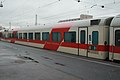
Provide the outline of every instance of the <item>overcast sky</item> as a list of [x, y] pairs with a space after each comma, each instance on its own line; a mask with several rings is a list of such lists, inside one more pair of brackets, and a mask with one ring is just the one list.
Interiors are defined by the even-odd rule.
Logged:
[[[79, 0], [82, 1], [78, 3], [77, 0], [44, 0], [4, 0], [0, 0], [0, 1], [4, 1], [3, 4], [4, 7], [2, 8], [0, 8], [0, 25], [5, 26], [9, 26], [9, 22], [11, 22], [12, 26], [24, 26], [28, 25], [33, 26], [35, 23], [35, 16], [37, 13], [38, 17], [38, 24], [40, 24], [51, 23], [56, 22], [60, 20], [72, 18], [77, 18], [81, 15], [79, 14], [89, 14], [95, 16], [93, 17], [98, 17], [107, 16], [116, 15], [120, 13], [120, 0]], [[104, 8], [100, 7], [103, 5], [106, 7]]]

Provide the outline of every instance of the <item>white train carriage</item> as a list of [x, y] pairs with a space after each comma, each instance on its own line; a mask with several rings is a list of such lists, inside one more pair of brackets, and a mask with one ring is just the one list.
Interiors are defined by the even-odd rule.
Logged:
[[[27, 28], [23, 28], [18, 30], [10, 30], [5, 34], [9, 36], [8, 37], [7, 39], [3, 39], [14, 43], [22, 44], [30, 46], [34, 46], [35, 47], [47, 49], [57, 51], [64, 52], [72, 54], [84, 56], [101, 59], [106, 59], [110, 57], [110, 59], [113, 58], [113, 52], [111, 52], [108, 50], [113, 50], [110, 48], [114, 46], [109, 47], [109, 42], [112, 46], [113, 45], [111, 42], [110, 40], [113, 38], [111, 38], [113, 33], [109, 31], [113, 30], [112, 29], [114, 25], [110, 22], [114, 23], [115, 19], [112, 19], [115, 17], [107, 17], [105, 18], [93, 19], [85, 20], [81, 20], [68, 22], [64, 22], [58, 23], [55, 25], [46, 25], [38, 27]], [[120, 32], [116, 32], [117, 35]], [[111, 25], [112, 27], [110, 27], [110, 23]], [[109, 51], [110, 53], [110, 55], [109, 56]], [[115, 54], [114, 57], [115, 59]], [[110, 32], [110, 36], [109, 35]], [[111, 56], [112, 54], [112, 58]], [[119, 23], [120, 25], [120, 22]]]
[[[80, 25], [82, 26], [78, 26], [78, 41], [79, 45], [78, 54], [81, 55], [90, 57], [94, 58], [103, 59], [107, 59], [109, 54], [108, 51], [109, 46], [108, 45], [108, 30], [110, 23], [113, 18], [114, 17], [108, 17], [110, 18], [95, 19], [91, 20], [90, 19], [88, 23], [85, 22], [83, 23], [84, 25], [79, 24]], [[90, 24], [89, 25], [85, 25], [86, 24]]]
[[120, 60], [120, 15], [116, 15], [118, 16], [114, 17], [111, 23], [110, 27], [109, 31], [110, 29], [110, 36], [109, 34], [110, 38], [110, 40], [109, 38], [110, 42], [110, 43], [109, 47], [110, 45], [109, 50], [109, 59], [112, 60]]

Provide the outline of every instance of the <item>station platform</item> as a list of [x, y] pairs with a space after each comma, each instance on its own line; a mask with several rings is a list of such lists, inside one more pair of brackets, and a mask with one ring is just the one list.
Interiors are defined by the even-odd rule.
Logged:
[[10, 43], [0, 41], [0, 80], [120, 80], [120, 64], [111, 62], [98, 60], [94, 59], [87, 58], [73, 55], [70, 55], [63, 53], [52, 51], [41, 49], [26, 46]]

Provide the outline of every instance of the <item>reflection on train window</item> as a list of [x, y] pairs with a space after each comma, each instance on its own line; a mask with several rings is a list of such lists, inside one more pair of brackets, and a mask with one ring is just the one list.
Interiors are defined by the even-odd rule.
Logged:
[[92, 44], [93, 44], [97, 45], [98, 43], [98, 35], [99, 35], [98, 31], [93, 31], [92, 34]]
[[22, 33], [19, 33], [19, 39], [22, 39]]
[[116, 30], [115, 33], [115, 46], [120, 46], [120, 30]]
[[23, 33], [23, 39], [27, 39], [27, 33]]
[[35, 32], [35, 40], [41, 40], [40, 36], [40, 32]]
[[42, 40], [47, 41], [49, 41], [49, 32], [42, 32]]
[[29, 39], [33, 40], [33, 33], [29, 33]]
[[76, 42], [76, 32], [65, 32], [64, 35], [64, 42]]
[[60, 32], [52, 32], [52, 41], [55, 42], [60, 42], [61, 40], [61, 36]]
[[85, 37], [86, 33], [85, 30], [81, 30], [80, 35], [80, 42], [81, 44], [85, 44], [85, 43], [86, 38], [85, 40], [86, 35]]

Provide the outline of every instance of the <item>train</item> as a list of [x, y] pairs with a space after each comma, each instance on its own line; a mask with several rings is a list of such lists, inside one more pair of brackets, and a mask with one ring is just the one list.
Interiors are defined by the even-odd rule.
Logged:
[[0, 31], [0, 39], [3, 41], [5, 41], [13, 43], [25, 45], [34, 47], [41, 48], [49, 50], [57, 51], [80, 56], [84, 56], [88, 57], [95, 58], [103, 60], [109, 60], [113, 61], [116, 60], [120, 61], [120, 15], [117, 15], [115, 16], [89, 19], [81, 20], [73, 20], [71, 21], [67, 20], [61, 21], [58, 23], [52, 24], [45, 24], [41, 26], [29, 27], [22, 28], [18, 29], [14, 29], [4, 30]]

